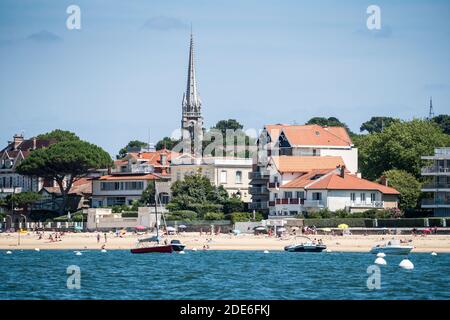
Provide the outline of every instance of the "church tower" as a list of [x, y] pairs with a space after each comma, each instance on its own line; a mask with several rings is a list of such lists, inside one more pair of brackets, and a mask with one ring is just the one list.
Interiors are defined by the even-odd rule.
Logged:
[[194, 45], [192, 32], [191, 31], [189, 59], [188, 67], [187, 86], [186, 91], [183, 95], [182, 106], [182, 112], [181, 129], [186, 130], [189, 134], [191, 141], [201, 145], [201, 141], [203, 140], [203, 118], [201, 114], [201, 105], [202, 105], [199, 94], [197, 90], [197, 86], [195, 73], [194, 56]]

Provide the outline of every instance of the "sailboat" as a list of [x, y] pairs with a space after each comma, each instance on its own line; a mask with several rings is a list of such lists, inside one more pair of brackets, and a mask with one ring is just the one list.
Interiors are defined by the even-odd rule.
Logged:
[[[155, 236], [138, 240], [138, 244], [137, 247], [130, 250], [132, 254], [149, 253], [171, 253], [175, 251], [183, 251], [185, 245], [181, 244], [179, 240], [174, 240], [169, 244], [160, 244], [159, 230], [158, 215], [158, 210], [157, 210], [159, 195], [156, 186], [155, 182], [155, 204], [156, 226], [156, 238]], [[165, 220], [162, 212], [162, 216], [165, 222]]]

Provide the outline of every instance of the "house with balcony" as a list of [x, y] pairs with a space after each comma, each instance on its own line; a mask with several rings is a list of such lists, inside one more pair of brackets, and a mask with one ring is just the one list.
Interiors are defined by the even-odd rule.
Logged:
[[172, 162], [171, 167], [171, 182], [183, 180], [185, 176], [199, 173], [208, 178], [214, 186], [221, 186], [227, 191], [230, 196], [236, 195], [244, 202], [251, 202], [249, 191], [249, 174], [252, 169], [252, 160], [247, 158], [231, 157], [195, 157], [185, 154]]
[[174, 157], [180, 156], [179, 154], [166, 149], [155, 151], [147, 151], [129, 152], [125, 157], [114, 162], [114, 166], [109, 174], [92, 179], [92, 197], [91, 204], [93, 208], [104, 207], [108, 207], [116, 205], [132, 205], [134, 201], [140, 200], [143, 192], [151, 183], [155, 183], [161, 200], [162, 205], [168, 203], [170, 199], [170, 193], [171, 163]]
[[318, 157], [340, 157], [349, 171], [356, 174], [358, 166], [358, 151], [353, 144], [345, 128], [339, 127], [324, 127], [317, 125], [297, 125], [277, 124], [275, 125], [266, 125], [263, 129], [257, 141], [258, 147], [258, 151], [253, 160], [253, 166], [252, 171], [249, 176], [251, 185], [250, 192], [252, 197], [252, 201], [249, 208], [267, 213], [269, 208], [267, 204], [269, 193], [266, 187], [269, 179], [269, 172], [267, 169], [267, 165], [271, 156]]
[[31, 138], [32, 139], [26, 139], [20, 134], [16, 134], [13, 138], [0, 152], [0, 197], [5, 197], [10, 194], [30, 191], [37, 192], [44, 187], [55, 187], [54, 181], [46, 181], [45, 179], [38, 177], [24, 176], [17, 173], [16, 168], [23, 160], [27, 158], [32, 151], [38, 149], [47, 147], [56, 142], [55, 140]]
[[432, 209], [434, 213], [434, 216], [450, 216], [450, 148], [436, 148], [434, 151], [434, 155], [426, 156], [422, 156], [421, 159], [426, 160], [431, 163], [429, 166], [422, 168], [421, 172], [422, 176], [429, 178], [429, 181], [422, 185], [421, 191], [429, 195], [430, 196], [422, 200], [421, 207], [424, 209]]
[[269, 165], [272, 171], [268, 185], [269, 195], [269, 218], [293, 217], [299, 214], [305, 214], [327, 208], [331, 211], [343, 209], [349, 212], [358, 212], [370, 209], [382, 209], [397, 208], [399, 192], [392, 188], [363, 179], [347, 170], [341, 157], [290, 157], [282, 156], [271, 158]]

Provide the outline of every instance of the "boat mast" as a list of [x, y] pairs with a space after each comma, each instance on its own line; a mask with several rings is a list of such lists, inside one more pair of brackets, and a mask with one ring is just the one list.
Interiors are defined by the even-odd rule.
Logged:
[[154, 180], [155, 194], [155, 208], [156, 224], [157, 242], [159, 245], [159, 226], [158, 221], [157, 206], [157, 202], [159, 197], [157, 191], [156, 187], [156, 183]]

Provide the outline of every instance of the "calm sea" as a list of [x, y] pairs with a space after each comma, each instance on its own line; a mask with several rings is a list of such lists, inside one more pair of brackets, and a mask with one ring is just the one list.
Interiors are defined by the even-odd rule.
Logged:
[[[98, 251], [83, 251], [81, 256], [75, 255], [74, 251], [15, 251], [8, 255], [1, 249], [0, 254], [0, 299], [289, 299], [293, 300], [302, 299], [450, 299], [450, 254], [441, 254], [434, 256], [427, 254], [412, 254], [408, 257], [415, 265], [414, 270], [403, 270], [397, 266], [403, 257], [397, 256], [386, 256], [387, 265], [380, 267], [380, 289], [369, 290], [367, 286], [367, 268], [375, 261], [375, 256], [367, 253], [301, 253], [245, 251], [188, 251], [184, 254], [152, 254], [132, 255], [129, 251], [117, 250], [102, 253]], [[68, 276], [67, 269], [70, 265], [79, 267], [80, 290], [67, 288]], [[76, 274], [69, 279], [69, 286], [76, 286]]]

